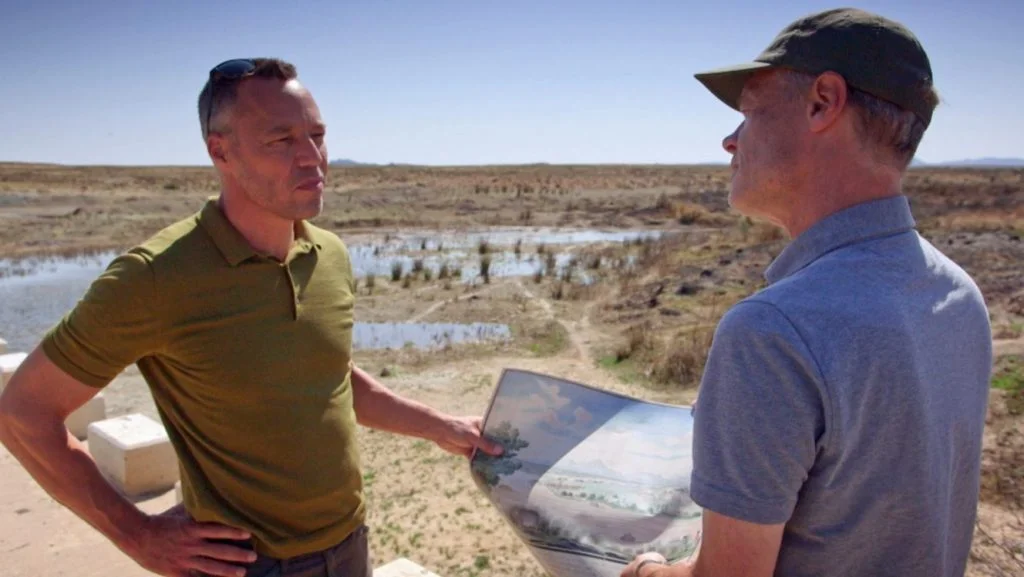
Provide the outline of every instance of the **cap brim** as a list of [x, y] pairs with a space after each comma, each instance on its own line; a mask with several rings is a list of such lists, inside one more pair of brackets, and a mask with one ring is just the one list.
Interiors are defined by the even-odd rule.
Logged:
[[725, 104], [738, 111], [740, 97], [746, 83], [755, 73], [772, 67], [772, 64], [761, 62], [750, 62], [712, 70], [695, 74], [695, 78], [699, 81], [713, 94]]

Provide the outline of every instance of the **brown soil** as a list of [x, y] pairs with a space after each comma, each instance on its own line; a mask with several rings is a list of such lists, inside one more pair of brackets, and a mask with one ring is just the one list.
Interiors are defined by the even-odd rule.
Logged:
[[[635, 229], [652, 227], [678, 233], [664, 241], [582, 247], [578, 270], [595, 275], [592, 285], [551, 277], [492, 278], [490, 283], [411, 279], [408, 285], [378, 276], [372, 289], [361, 282], [356, 318], [363, 321], [496, 322], [510, 325], [514, 339], [504, 343], [451, 346], [435, 351], [401, 350], [358, 352], [355, 360], [397, 391], [453, 413], [478, 414], [485, 409], [502, 368], [532, 369], [652, 400], [682, 404], [694, 400], [710, 332], [727, 306], [763, 285], [762, 270], [787, 242], [774, 228], [748, 222], [729, 211], [725, 203], [726, 169], [714, 167], [587, 167], [531, 166], [466, 168], [356, 167], [335, 170], [321, 223], [345, 238], [420, 230], [426, 237], [442, 231], [495, 226], [567, 226]], [[905, 182], [924, 233], [978, 279], [991, 308], [1002, 388], [993, 388], [984, 446], [982, 500], [968, 575], [1024, 575], [1024, 442], [1021, 392], [1012, 375], [1024, 350], [1024, 295], [1020, 263], [1024, 261], [1024, 170], [913, 170]], [[442, 575], [543, 575], [539, 566], [473, 484], [466, 463], [426, 443], [361, 429], [374, 557], [379, 564], [404, 555]], [[217, 193], [211, 171], [201, 168], [91, 168], [0, 164], [0, 250], [6, 257], [123, 248], [197, 209], [203, 199]], [[6, 576], [147, 574], [41, 491], [5, 450], [0, 450], [0, 542]], [[112, 384], [106, 396], [109, 416], [137, 411], [156, 416], [146, 385], [132, 368]], [[173, 504], [173, 493], [141, 502], [145, 510], [156, 511]], [[626, 268], [627, 254], [635, 258], [635, 269]]]

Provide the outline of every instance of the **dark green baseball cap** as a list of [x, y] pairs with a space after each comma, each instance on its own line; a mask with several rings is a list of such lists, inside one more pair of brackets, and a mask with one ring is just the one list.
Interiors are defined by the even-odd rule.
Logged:
[[830, 70], [840, 74], [850, 86], [914, 112], [926, 125], [930, 124], [934, 103], [931, 93], [933, 78], [929, 59], [921, 44], [911, 31], [901, 24], [873, 13], [851, 8], [841, 8], [819, 12], [800, 18], [783, 29], [766, 49], [751, 62], [699, 73], [694, 76], [724, 103], [738, 111], [740, 96], [746, 81], [759, 71], [774, 68], [785, 68], [817, 75]]

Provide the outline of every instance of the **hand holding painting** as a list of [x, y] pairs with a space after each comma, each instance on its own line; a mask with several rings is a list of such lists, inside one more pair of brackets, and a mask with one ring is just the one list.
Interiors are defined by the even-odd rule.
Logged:
[[[689, 472], [692, 467], [692, 407], [649, 402], [551, 376], [520, 370], [504, 370], [484, 418], [484, 436], [499, 443], [505, 451], [498, 457], [476, 451], [470, 462], [473, 479], [548, 573], [559, 577], [651, 577], [673, 562], [686, 560], [699, 546], [702, 511], [689, 496]], [[651, 566], [655, 561], [664, 567]]]
[[627, 567], [623, 572], [621, 577], [646, 577], [642, 571], [645, 566], [652, 564], [656, 564], [662, 566], [668, 565], [667, 560], [661, 555], [657, 553], [650, 553], [639, 558], [639, 562], [635, 564], [635, 567]]

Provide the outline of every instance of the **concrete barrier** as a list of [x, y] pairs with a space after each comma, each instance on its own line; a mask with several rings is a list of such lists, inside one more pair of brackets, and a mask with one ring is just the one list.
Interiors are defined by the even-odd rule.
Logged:
[[91, 423], [87, 434], [89, 450], [104, 476], [125, 495], [136, 496], [170, 490], [179, 479], [177, 458], [165, 429], [160, 423], [144, 415], [135, 413]]
[[94, 396], [81, 407], [69, 415], [65, 423], [72, 435], [81, 440], [85, 440], [88, 435], [88, 428], [90, 424], [106, 419], [106, 410], [105, 399], [102, 391]]
[[0, 354], [0, 373], [3, 373], [0, 377], [0, 392], [5, 388], [14, 373], [20, 365], [27, 357], [27, 353], [21, 352], [13, 353]]
[[385, 565], [376, 568], [373, 573], [373, 577], [440, 577], [406, 558], [399, 558]]

